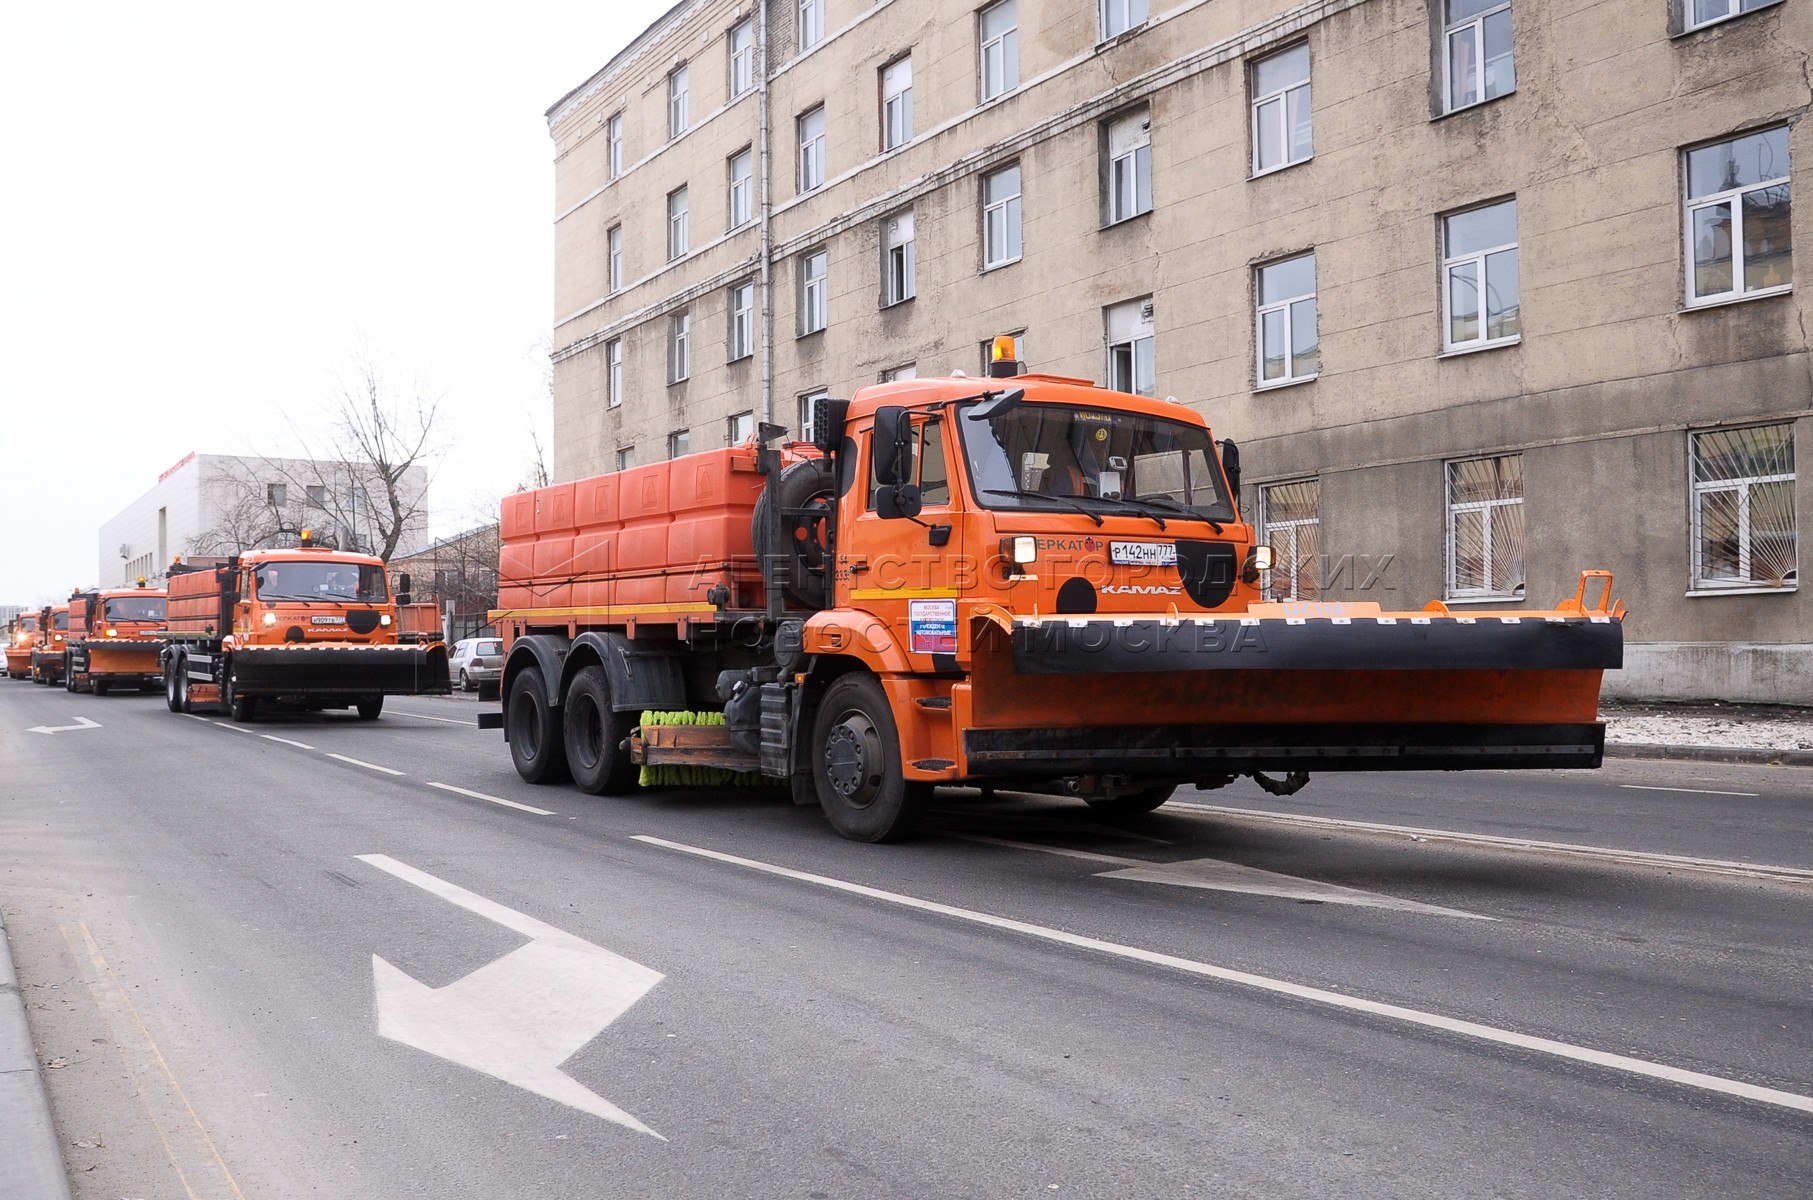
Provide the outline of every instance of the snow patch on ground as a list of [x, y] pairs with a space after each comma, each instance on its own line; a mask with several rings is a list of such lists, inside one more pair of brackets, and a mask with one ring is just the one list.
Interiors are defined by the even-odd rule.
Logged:
[[1813, 750], [1813, 719], [1771, 718], [1747, 718], [1735, 713], [1730, 717], [1624, 714], [1609, 712], [1601, 715], [1607, 726], [1606, 739], [1608, 743], [1690, 746], [1775, 750]]

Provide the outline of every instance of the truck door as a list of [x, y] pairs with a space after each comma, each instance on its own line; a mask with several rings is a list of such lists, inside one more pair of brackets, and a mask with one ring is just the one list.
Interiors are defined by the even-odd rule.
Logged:
[[866, 482], [862, 494], [848, 497], [860, 509], [851, 525], [848, 602], [883, 621], [906, 650], [915, 671], [937, 671], [956, 650], [957, 605], [966, 565], [963, 527], [953, 511], [946, 440], [950, 423], [939, 413], [913, 413], [907, 463], [902, 464], [901, 479], [918, 489], [921, 509], [915, 517], [885, 516], [876, 503], [884, 486], [879, 482], [873, 426], [860, 440], [864, 455], [860, 478]]

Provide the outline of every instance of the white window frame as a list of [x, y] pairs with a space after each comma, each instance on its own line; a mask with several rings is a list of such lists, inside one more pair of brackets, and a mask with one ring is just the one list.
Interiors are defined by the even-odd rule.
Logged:
[[[1103, 312], [1108, 387], [1116, 391], [1149, 396], [1156, 395], [1156, 367], [1154, 301], [1150, 295], [1106, 307]], [[1116, 326], [1124, 328], [1124, 336], [1116, 337]]]
[[621, 338], [615, 338], [608, 341], [605, 346], [607, 407], [616, 408], [621, 406], [623, 398], [623, 344]]
[[607, 153], [609, 178], [614, 181], [623, 174], [624, 161], [623, 156], [623, 115], [620, 111], [611, 115], [607, 121]]
[[682, 310], [670, 315], [668, 333], [668, 381], [670, 385], [686, 381], [690, 376], [690, 349], [691, 331], [690, 310]]
[[826, 176], [826, 115], [824, 103], [820, 103], [800, 114], [796, 121], [798, 152], [798, 192], [802, 194], [815, 190], [824, 184]]
[[[1502, 0], [1490, 7], [1450, 25], [1447, 15], [1447, 0], [1439, 0], [1443, 31], [1441, 50], [1443, 69], [1443, 113], [1451, 113], [1492, 101], [1515, 92], [1515, 43], [1514, 28], [1511, 59], [1513, 79], [1511, 87], [1492, 96], [1486, 96], [1485, 23], [1491, 16], [1512, 10], [1514, 0]], [[1457, 101], [1453, 73], [1453, 50], [1457, 37], [1471, 36], [1475, 49], [1473, 70], [1476, 77], [1475, 100]]]
[[824, 39], [824, 21], [823, 0], [798, 0], [797, 8], [798, 22], [798, 48], [802, 52], [811, 48]]
[[1112, 225], [1150, 213], [1152, 206], [1150, 116], [1149, 109], [1119, 115], [1104, 126], [1104, 149], [1108, 156], [1106, 172], [1107, 200], [1106, 224]]
[[746, 279], [730, 285], [727, 303], [728, 316], [727, 361], [733, 362], [754, 355], [755, 280]]
[[[1249, 71], [1253, 93], [1251, 108], [1252, 172], [1255, 177], [1297, 165], [1313, 157], [1312, 86], [1312, 65], [1308, 43], [1302, 42], [1254, 60]], [[1259, 92], [1259, 73], [1262, 66], [1298, 53], [1304, 57], [1303, 79], [1263, 93]], [[1262, 131], [1269, 122], [1284, 155], [1277, 163], [1266, 163], [1262, 156]], [[1299, 153], [1290, 119], [1293, 103], [1299, 106], [1305, 124], [1310, 126], [1309, 137]]]
[[668, 98], [669, 140], [676, 140], [689, 129], [689, 64], [681, 64], [668, 74]]
[[607, 230], [607, 294], [614, 294], [621, 290], [623, 281], [622, 263], [623, 247], [623, 231], [620, 223]]
[[916, 295], [916, 250], [913, 211], [908, 210], [883, 219], [881, 233], [883, 252], [882, 274], [883, 290], [881, 305], [885, 308], [913, 299]]
[[[1260, 542], [1273, 548], [1274, 563], [1289, 563], [1290, 589], [1283, 595], [1274, 590], [1276, 567], [1264, 577], [1262, 598], [1268, 602], [1283, 602], [1319, 599], [1321, 592], [1320, 563], [1320, 478], [1313, 477], [1260, 485], [1259, 492]], [[1300, 487], [1306, 485], [1314, 487], [1314, 516], [1275, 519], [1272, 515], [1272, 492], [1288, 487]], [[1301, 552], [1303, 531], [1314, 527], [1317, 553], [1306, 557]], [[1310, 562], [1314, 571], [1313, 591], [1306, 593], [1302, 587], [1303, 563]], [[1284, 534], [1288, 545], [1281, 549], [1277, 539], [1280, 532]]]
[[635, 449], [633, 445], [618, 447], [615, 456], [615, 469], [620, 472], [625, 470], [632, 469], [635, 465]]
[[[1688, 431], [1688, 460], [1690, 499], [1690, 595], [1762, 591], [1792, 591], [1798, 589], [1798, 522], [1794, 528], [1796, 558], [1793, 582], [1784, 582], [1779, 586], [1754, 578], [1755, 565], [1752, 493], [1758, 485], [1787, 482], [1798, 490], [1797, 465], [1791, 462], [1787, 471], [1709, 480], [1699, 479], [1700, 437], [1730, 433], [1744, 427], [1725, 427]], [[1709, 494], [1734, 490], [1738, 495], [1739, 576], [1735, 578], [1707, 576], [1704, 558], [1704, 500]], [[1775, 423], [1786, 428], [1791, 440], [1794, 429], [1792, 423]], [[1766, 425], [1749, 428], [1770, 428]]]
[[1098, 0], [1098, 19], [1099, 41], [1105, 42], [1143, 25], [1149, 20], [1149, 0]]
[[1681, 0], [1683, 32], [1693, 32], [1777, 4], [1782, 0], [1722, 0], [1726, 10], [1722, 13], [1696, 19], [1695, 14], [1697, 0]]
[[822, 247], [799, 256], [799, 336], [804, 337], [821, 331], [828, 326], [828, 250]]
[[916, 363], [906, 363], [895, 367], [884, 369], [879, 375], [878, 382], [908, 381], [917, 379], [917, 370]]
[[[727, 159], [728, 183], [727, 209], [729, 217], [727, 229], [732, 230], [739, 228], [753, 220], [753, 153], [751, 148], [745, 147]], [[738, 173], [739, 162], [743, 171]]]
[[[983, 240], [983, 271], [990, 270], [1020, 261], [1023, 256], [1023, 194], [1019, 163], [1015, 162], [981, 176]], [[1013, 177], [1013, 191], [991, 202], [988, 198], [992, 181], [1005, 178], [1010, 172]]]
[[[1518, 296], [1519, 332], [1496, 338], [1488, 336], [1489, 315], [1486, 300], [1492, 285], [1488, 269], [1488, 258], [1508, 251], [1517, 254], [1520, 242], [1515, 236], [1510, 242], [1459, 255], [1449, 254], [1450, 233], [1449, 222], [1457, 217], [1504, 205], [1512, 205], [1515, 225], [1515, 196], [1441, 215], [1441, 232], [1444, 257], [1441, 286], [1442, 338], [1445, 353], [1516, 344], [1521, 341], [1521, 295]], [[1462, 341], [1454, 341], [1452, 304], [1455, 271], [1470, 266], [1475, 267], [1475, 297], [1478, 326], [1478, 336]], [[1520, 254], [1518, 265], [1519, 292], [1521, 288]]]
[[754, 19], [746, 19], [731, 27], [726, 36], [728, 55], [728, 96], [733, 100], [750, 91], [754, 85], [753, 71], [754, 63]]
[[[1253, 287], [1256, 304], [1255, 324], [1256, 350], [1256, 390], [1285, 386], [1315, 379], [1320, 374], [1318, 284], [1307, 292], [1260, 303], [1264, 295], [1262, 274], [1266, 269], [1304, 258], [1311, 259], [1312, 272], [1315, 268], [1315, 250], [1256, 265], [1254, 269]], [[1295, 305], [1310, 303], [1313, 317], [1317, 323], [1317, 364], [1315, 370], [1299, 374], [1295, 373], [1296, 348], [1293, 317]], [[1265, 331], [1266, 316], [1281, 312], [1284, 343], [1283, 361], [1285, 374], [1268, 380], [1264, 375], [1266, 358]]]
[[[1019, 83], [1018, 31], [1016, 0], [999, 0], [978, 10], [979, 88], [980, 101], [985, 103], [1016, 89]], [[1005, 17], [1007, 24], [998, 27], [992, 37], [988, 31], [991, 17]]]
[[829, 394], [827, 389], [820, 388], [798, 395], [798, 409], [800, 434], [798, 441], [810, 442], [814, 440], [816, 430], [814, 416], [814, 408], [816, 400], [828, 398]]
[[732, 447], [741, 445], [755, 434], [754, 414], [751, 410], [732, 414], [727, 419], [727, 444]]
[[[1753, 297], [1779, 294], [1792, 290], [1791, 282], [1755, 288], [1747, 288], [1744, 257], [1744, 196], [1749, 193], [1777, 187], [1788, 187], [1791, 212], [1792, 200], [1789, 164], [1784, 164], [1783, 174], [1767, 180], [1700, 196], [1693, 196], [1688, 155], [1779, 129], [1784, 133], [1784, 144], [1789, 144], [1789, 126], [1773, 125], [1744, 131], [1733, 136], [1682, 150], [1681, 169], [1685, 197], [1683, 226], [1687, 306], [1694, 307]], [[1730, 242], [1733, 287], [1727, 291], [1698, 295], [1694, 235], [1694, 217], [1697, 212], [1727, 205], [1731, 219]]]
[[670, 431], [667, 439], [668, 457], [670, 461], [686, 455], [690, 453], [690, 429], [685, 429]]
[[892, 61], [881, 69], [881, 116], [882, 150], [892, 150], [904, 145], [913, 139], [912, 59], [910, 54]]
[[689, 196], [687, 186], [683, 185], [668, 194], [668, 260], [674, 262], [689, 252]]
[[[1522, 600], [1527, 589], [1495, 587], [1501, 576], [1493, 561], [1493, 527], [1499, 510], [1515, 506], [1521, 510], [1524, 504], [1527, 487], [1521, 464], [1519, 469], [1520, 493], [1517, 497], [1458, 502], [1453, 499], [1454, 469], [1466, 462], [1487, 461], [1504, 458], [1522, 458], [1518, 453], [1449, 460], [1444, 464], [1445, 514], [1445, 600]], [[1457, 535], [1457, 514], [1473, 511], [1481, 512], [1482, 568], [1486, 586], [1462, 588], [1455, 583], [1458, 562]], [[1527, 524], [1523, 552], [1524, 560], [1520, 565], [1520, 574], [1527, 573]]]

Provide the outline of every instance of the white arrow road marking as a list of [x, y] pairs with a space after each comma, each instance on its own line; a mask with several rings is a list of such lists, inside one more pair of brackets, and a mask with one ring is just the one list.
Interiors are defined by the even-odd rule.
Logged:
[[358, 859], [533, 940], [444, 988], [429, 988], [375, 954], [373, 968], [380, 1035], [489, 1075], [523, 1089], [665, 1141], [664, 1137], [562, 1073], [558, 1067], [663, 980], [663, 974], [384, 855], [361, 855]]
[[31, 727], [26, 731], [47, 734], [101, 727], [100, 723], [85, 717], [78, 716], [74, 719], [79, 723], [73, 725], [59, 726], [54, 727], [48, 726]]
[[633, 841], [945, 917], [1237, 985], [1339, 1009], [1444, 1032], [1738, 1098], [1813, 1114], [1813, 1096], [1798, 1094], [1382, 1002], [1373, 1001], [1238, 970], [967, 909], [646, 835], [632, 835]]
[[951, 835], [965, 840], [1116, 865], [1125, 868], [1099, 873], [1100, 878], [1122, 879], [1292, 899], [1306, 900], [1491, 921], [1495, 918], [1372, 892], [1280, 874], [1213, 859], [1199, 859], [1166, 864], [1156, 864], [1117, 856], [974, 835]]

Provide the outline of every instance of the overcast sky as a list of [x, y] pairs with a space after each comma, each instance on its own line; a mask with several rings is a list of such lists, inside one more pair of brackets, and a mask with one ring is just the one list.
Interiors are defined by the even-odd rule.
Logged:
[[545, 370], [552, 306], [552, 146], [543, 114], [667, 9], [673, 0], [535, 0], [507, 5], [445, 0], [331, 0], [305, 5], [149, 0], [0, 0], [0, 522], [0, 604], [44, 604], [98, 579], [98, 526], [154, 486], [160, 473], [190, 452], [285, 455], [330, 405], [334, 385], [364, 344], [397, 386], [441, 394], [445, 453], [430, 487], [436, 533], [469, 526], [530, 471], [532, 418], [549, 438]]

